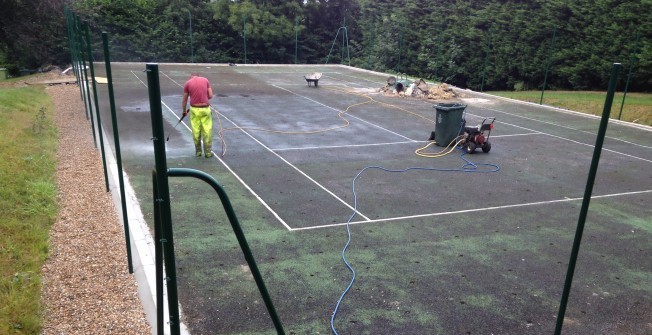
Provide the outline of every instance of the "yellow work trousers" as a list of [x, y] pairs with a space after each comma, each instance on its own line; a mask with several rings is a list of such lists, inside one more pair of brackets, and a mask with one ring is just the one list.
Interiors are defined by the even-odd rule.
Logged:
[[197, 155], [202, 153], [202, 139], [203, 143], [204, 154], [208, 154], [211, 153], [212, 143], [212, 116], [210, 107], [190, 107], [190, 120], [192, 131], [193, 139]]

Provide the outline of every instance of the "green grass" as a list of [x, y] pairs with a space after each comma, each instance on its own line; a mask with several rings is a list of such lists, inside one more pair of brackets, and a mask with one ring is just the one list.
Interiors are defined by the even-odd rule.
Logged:
[[[606, 96], [606, 92], [568, 91], [545, 91], [543, 98], [543, 104], [585, 113], [596, 115], [602, 115]], [[626, 99], [621, 114], [620, 111], [623, 97], [623, 93], [615, 93], [610, 116], [613, 119], [618, 119], [619, 115], [621, 120], [647, 125], [652, 125], [652, 94], [640, 93], [627, 93]], [[541, 91], [496, 91], [486, 93], [519, 100], [537, 103], [541, 101]]]
[[48, 253], [48, 234], [57, 212], [55, 178], [55, 154], [57, 143], [56, 130], [52, 120], [53, 106], [43, 87], [14, 88], [0, 87], [0, 158], [0, 215], [1, 219], [0, 224], [0, 334], [36, 334], [40, 333], [42, 312], [40, 303], [41, 285], [40, 271]]

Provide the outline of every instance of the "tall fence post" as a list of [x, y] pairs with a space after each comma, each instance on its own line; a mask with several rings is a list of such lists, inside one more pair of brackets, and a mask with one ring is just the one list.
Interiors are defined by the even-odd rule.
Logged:
[[441, 23], [440, 33], [438, 37], [438, 41], [436, 50], [435, 63], [434, 76], [433, 80], [437, 80], [438, 76], [439, 63], [441, 55], [441, 51], [443, 48], [443, 38], [445, 27], [445, 23], [443, 20]]
[[295, 49], [294, 60], [294, 64], [297, 64], [298, 45], [298, 17], [295, 17]]
[[246, 37], [246, 16], [243, 16], [243, 33], [244, 51], [244, 64], [247, 64], [247, 56]]
[[[168, 177], [167, 176], [167, 168], [161, 100], [160, 86], [158, 64], [146, 64], [147, 79], [152, 127], [153, 134], [152, 139], [154, 145], [155, 165], [155, 170], [158, 176], [157, 181], [158, 198], [154, 200], [159, 204], [159, 212], [162, 230], [161, 235], [161, 241], [164, 257], [165, 269], [166, 273], [169, 320], [170, 331], [171, 335], [180, 335], [180, 324], [177, 287], [176, 265], [174, 251], [174, 244], [171, 214]], [[163, 302], [157, 302], [158, 305]]]
[[84, 22], [84, 27], [86, 38], [90, 72], [91, 72], [91, 79], [93, 91], [93, 96], [97, 121], [97, 131], [100, 143], [100, 148], [104, 172], [106, 192], [109, 192], [109, 183], [103, 138], [103, 135], [101, 119], [97, 94], [97, 89], [94, 70], [94, 60], [92, 52], [89, 29], [88, 22]]
[[492, 31], [493, 25], [490, 25], [488, 31], [488, 39], [485, 52], [485, 56], [483, 64], [482, 80], [481, 83], [480, 91], [483, 92], [484, 88], [484, 84], [486, 75], [486, 71], [490, 50], [492, 47]]
[[552, 54], [554, 46], [556, 35], [556, 26], [553, 30], [553, 33], [551, 42], [548, 53], [548, 58], [546, 64], [544, 78], [540, 100], [540, 104], [542, 104], [545, 88], [546, 90], [548, 72], [551, 64], [552, 58]]
[[[83, 45], [79, 19], [80, 18], [75, 14], [74, 19], [74, 26], [76, 41], [76, 50], [78, 61], [79, 75], [80, 79], [79, 84], [82, 91], [82, 95], [84, 103], [86, 118], [87, 120], [91, 120], [91, 124], [93, 123], [92, 118], [92, 113], [89, 113], [89, 99], [87, 99], [87, 85], [86, 66], [82, 50]], [[93, 130], [93, 138], [94, 142], [96, 141], [95, 137], [94, 128]], [[96, 143], [94, 147], [97, 147]]]
[[190, 40], [191, 58], [191, 63], [194, 63], [194, 50], [193, 39], [192, 20], [192, 15], [190, 10], [188, 11], [189, 17], [189, 30]]
[[118, 173], [118, 178], [123, 222], [126, 244], [126, 248], [129, 273], [133, 273], [133, 267], [131, 250], [129, 224], [127, 209], [121, 154], [118, 125], [116, 113], [114, 93], [112, 79], [112, 73], [108, 40], [108, 34], [104, 31], [102, 35], [105, 64], [107, 79], [108, 91], [111, 115], [115, 149], [116, 160]]
[[80, 53], [82, 60], [84, 83], [85, 83], [86, 101], [88, 105], [88, 109], [87, 112], [90, 117], [90, 123], [92, 130], [93, 137], [94, 143], [95, 148], [97, 149], [97, 141], [95, 129], [95, 121], [94, 121], [91, 95], [90, 91], [89, 82], [88, 84], [89, 78], [87, 69], [86, 60], [83, 56], [84, 44], [84, 38], [82, 32], [81, 24], [78, 18], [77, 23], [80, 33], [79, 32], [80, 48]]
[[630, 60], [629, 68], [625, 86], [622, 100], [618, 117], [618, 120], [621, 120], [622, 111], [626, 98], [633, 68], [636, 64], [638, 60], [637, 55], [638, 51], [638, 47], [640, 35], [640, 31], [637, 29], [636, 35], [635, 44]]
[[572, 283], [575, 268], [589, 206], [600, 157], [608, 123], [617, 80], [621, 65], [620, 63], [614, 63], [613, 66], [602, 116], [597, 136], [592, 160], [589, 171], [588, 177], [575, 235], [570, 258], [565, 282], [556, 323], [555, 335], [561, 335], [568, 299]]

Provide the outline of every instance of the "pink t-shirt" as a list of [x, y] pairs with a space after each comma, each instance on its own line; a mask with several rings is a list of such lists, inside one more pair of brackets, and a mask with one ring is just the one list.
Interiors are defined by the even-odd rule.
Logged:
[[188, 93], [190, 98], [190, 105], [209, 105], [208, 92], [208, 88], [210, 87], [210, 83], [207, 78], [198, 76], [194, 76], [187, 81], [184, 86], [184, 93]]

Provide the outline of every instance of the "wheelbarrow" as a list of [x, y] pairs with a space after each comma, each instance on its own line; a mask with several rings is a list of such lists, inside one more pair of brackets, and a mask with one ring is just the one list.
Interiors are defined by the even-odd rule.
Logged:
[[313, 85], [313, 83], [316, 88], [318, 86], [318, 82], [322, 75], [322, 73], [315, 72], [304, 76], [305, 80], [306, 80], [309, 87]]

